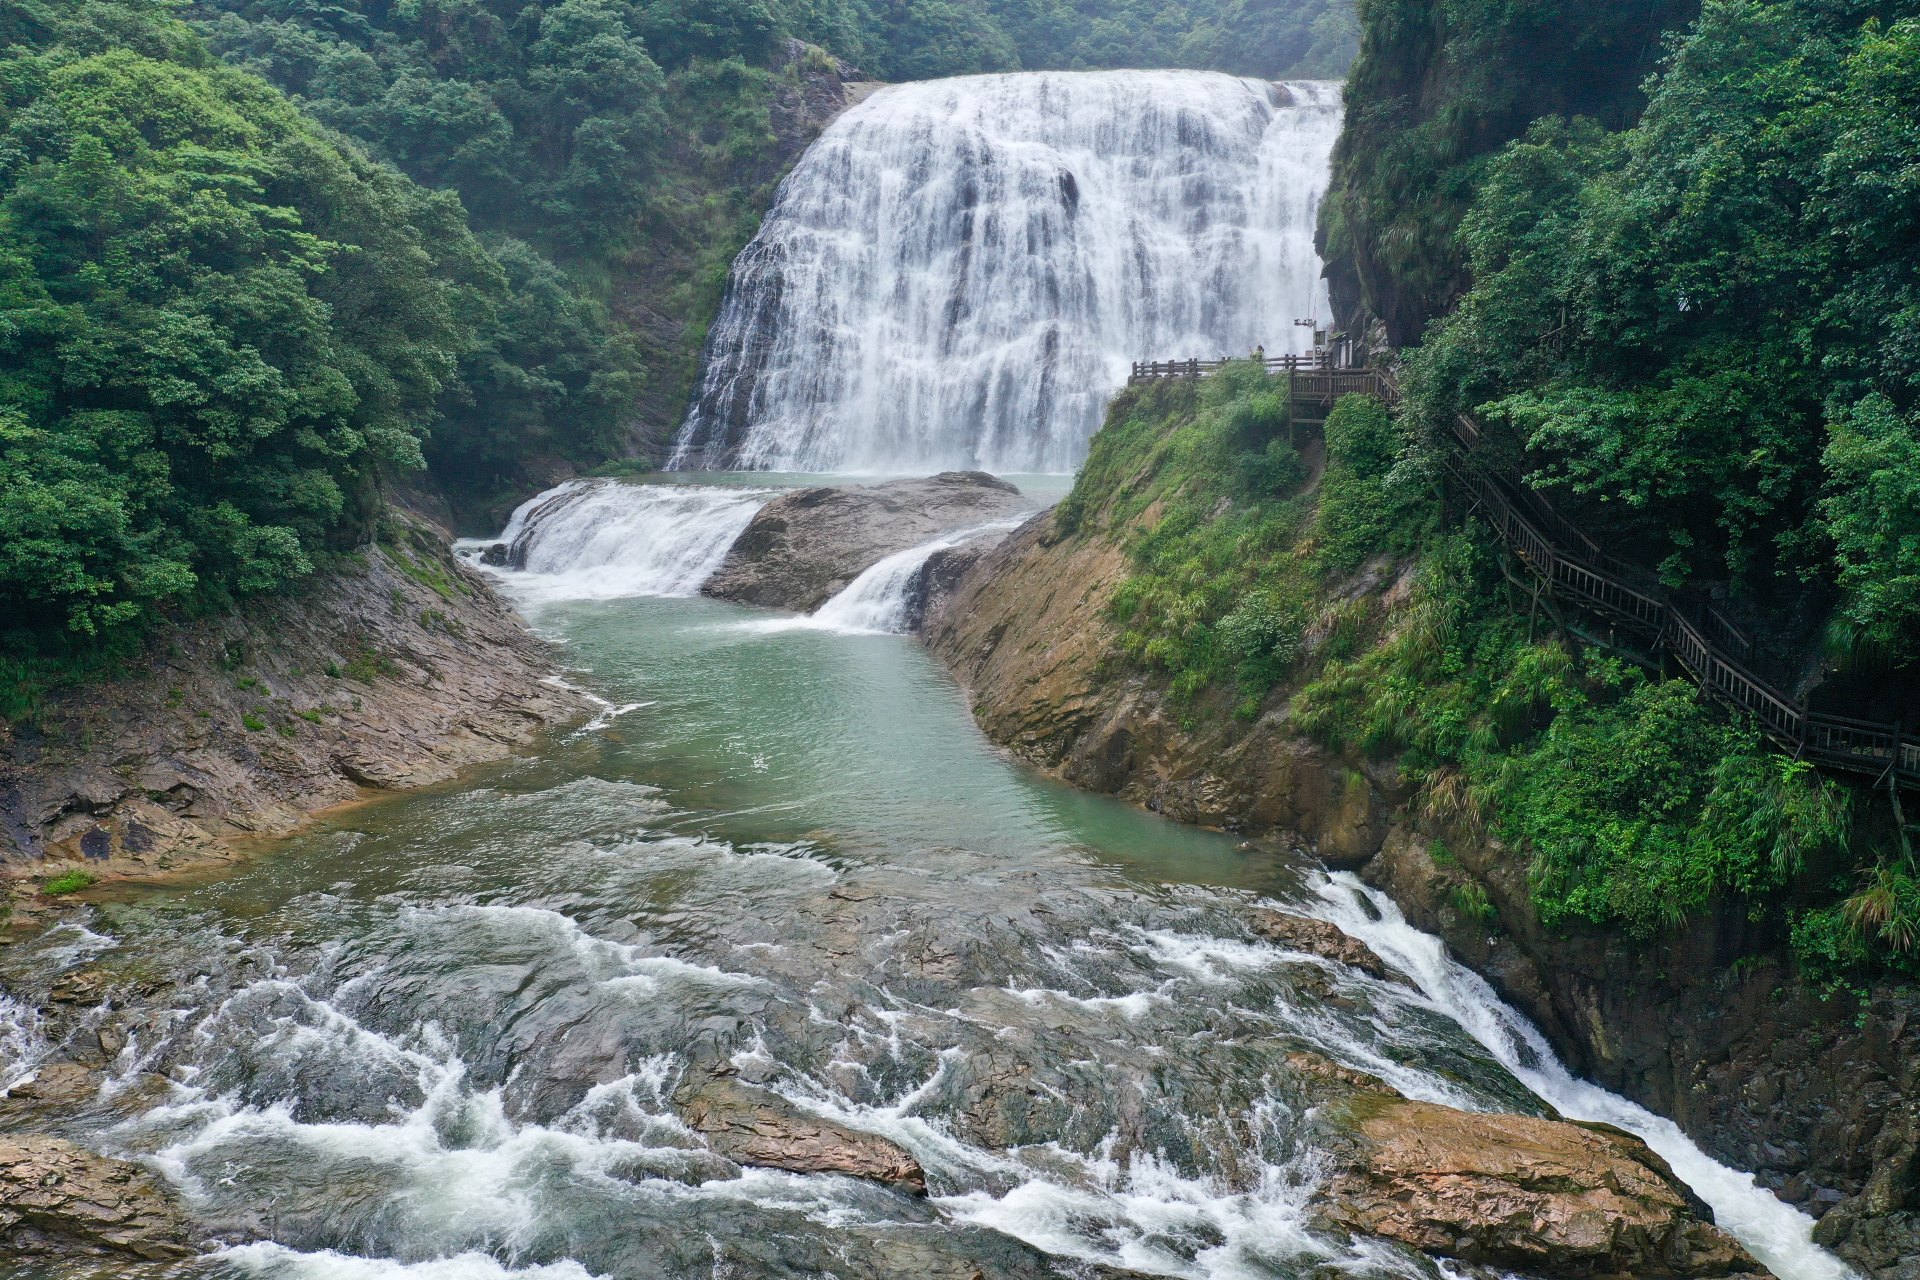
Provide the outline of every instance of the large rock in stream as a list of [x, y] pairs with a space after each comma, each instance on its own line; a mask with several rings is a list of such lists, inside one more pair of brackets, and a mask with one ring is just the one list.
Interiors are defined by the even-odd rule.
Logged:
[[0, 1137], [0, 1253], [19, 1258], [50, 1258], [110, 1254], [151, 1261], [181, 1258], [192, 1254], [187, 1220], [153, 1177], [139, 1166], [94, 1154], [70, 1142], [49, 1136]]
[[740, 1164], [807, 1174], [836, 1174], [878, 1182], [915, 1195], [927, 1194], [925, 1171], [907, 1150], [878, 1135], [862, 1132], [821, 1117], [803, 1114], [773, 1092], [718, 1076], [683, 1094], [678, 1100], [686, 1125], [702, 1135], [715, 1153]]
[[784, 495], [765, 506], [734, 544], [720, 568], [703, 587], [704, 595], [745, 604], [812, 613], [881, 559], [927, 543], [948, 532], [1008, 520], [1036, 506], [1014, 486], [982, 472], [950, 472], [923, 479], [893, 481], [882, 485], [808, 488]]
[[1405, 1098], [1369, 1078], [1309, 1053], [1291, 1056], [1289, 1066], [1321, 1081], [1331, 1132], [1324, 1149], [1333, 1171], [1314, 1195], [1322, 1219], [1349, 1231], [1395, 1241], [1436, 1257], [1550, 1277], [1761, 1277], [1769, 1274], [1733, 1237], [1712, 1222], [1712, 1213], [1641, 1139], [1614, 1128], [1540, 1116], [1468, 1112]]

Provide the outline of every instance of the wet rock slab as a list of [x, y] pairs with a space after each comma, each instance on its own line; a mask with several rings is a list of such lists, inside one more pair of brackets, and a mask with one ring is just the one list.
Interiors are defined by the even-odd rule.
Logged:
[[981, 472], [948, 472], [925, 479], [903, 480], [869, 487], [851, 486], [802, 489], [776, 499], [760, 511], [703, 589], [705, 595], [746, 604], [810, 613], [820, 607], [870, 567], [890, 555], [930, 542], [942, 533], [1010, 518], [1035, 506], [1012, 485]]
[[714, 1152], [740, 1164], [807, 1174], [837, 1174], [877, 1182], [918, 1196], [927, 1194], [925, 1171], [906, 1150], [884, 1138], [803, 1113], [774, 1093], [722, 1077], [710, 1080], [680, 1095], [681, 1116], [691, 1128], [703, 1135]]
[[93, 1154], [63, 1139], [45, 1136], [0, 1137], [0, 1252], [18, 1258], [116, 1255], [154, 1262], [191, 1255], [187, 1220], [148, 1172], [133, 1164]]
[[1331, 923], [1263, 908], [1250, 914], [1249, 925], [1255, 934], [1268, 942], [1360, 971], [1377, 980], [1412, 986], [1407, 977], [1389, 966], [1372, 949]]
[[[1711, 1222], [1711, 1213], [1644, 1142], [1619, 1130], [1536, 1116], [1471, 1113], [1405, 1098], [1376, 1089], [1360, 1089], [1335, 1111], [1344, 1113], [1343, 1132], [1329, 1144], [1336, 1169], [1315, 1195], [1324, 1220], [1347, 1230], [1400, 1243], [1430, 1255], [1546, 1276], [1725, 1277], [1769, 1274], [1734, 1238]], [[1322, 1077], [1334, 1087], [1361, 1085], [1349, 1072], [1329, 1064]]]

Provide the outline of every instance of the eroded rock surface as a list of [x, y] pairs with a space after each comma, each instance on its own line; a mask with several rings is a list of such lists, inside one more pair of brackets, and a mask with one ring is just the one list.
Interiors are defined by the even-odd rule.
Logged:
[[[1878, 983], [1858, 1019], [1841, 1013], [1818, 985], [1796, 975], [1779, 939], [1731, 912], [1707, 928], [1684, 930], [1650, 944], [1599, 932], [1544, 929], [1532, 910], [1525, 859], [1476, 826], [1431, 818], [1395, 765], [1327, 752], [1293, 726], [1288, 688], [1279, 689], [1248, 719], [1226, 700], [1177, 705], [1161, 681], [1120, 660], [1110, 602], [1132, 570], [1117, 533], [1058, 535], [1051, 518], [1039, 518], [984, 555], [927, 621], [926, 642], [968, 689], [976, 718], [990, 738], [1073, 785], [1126, 798], [1172, 818], [1297, 844], [1389, 891], [1415, 926], [1434, 932], [1545, 1031], [1570, 1067], [1678, 1122], [1703, 1148], [1820, 1220], [1816, 1239], [1877, 1280], [1920, 1280], [1920, 996]], [[1349, 586], [1348, 601], [1390, 625], [1410, 583], [1394, 565], [1370, 564]], [[1461, 911], [1462, 891], [1478, 888], [1495, 911], [1491, 920]], [[1452, 854], [1442, 866], [1427, 853], [1442, 840]]]
[[1260, 909], [1249, 914], [1249, 926], [1261, 938], [1292, 950], [1312, 955], [1359, 970], [1376, 979], [1410, 985], [1406, 977], [1386, 964], [1372, 949], [1331, 923], [1268, 909]]
[[1351, 1229], [1403, 1243], [1431, 1255], [1555, 1276], [1707, 1277], [1767, 1274], [1738, 1242], [1712, 1223], [1706, 1210], [1642, 1141], [1617, 1130], [1536, 1117], [1471, 1113], [1401, 1098], [1373, 1097], [1358, 1102], [1353, 1146], [1316, 1198], [1329, 1219]]
[[767, 504], [736, 542], [724, 562], [703, 588], [705, 595], [752, 605], [811, 613], [886, 556], [931, 542], [942, 533], [1006, 520], [1035, 506], [1017, 488], [982, 472], [950, 472], [925, 479], [903, 480], [870, 487], [823, 487], [794, 491]]
[[544, 726], [584, 715], [586, 700], [552, 681], [550, 654], [480, 577], [450, 555], [445, 535], [418, 519], [395, 515], [382, 542], [294, 594], [257, 599], [229, 615], [178, 628], [152, 642], [143, 670], [54, 697], [32, 724], [0, 725], [0, 877], [51, 877], [78, 867], [102, 878], [150, 875], [234, 859], [233, 838], [288, 834], [316, 811], [356, 800], [367, 790], [415, 787], [447, 780], [464, 766], [504, 756]]
[[53, 1257], [109, 1253], [156, 1262], [192, 1254], [187, 1219], [148, 1172], [135, 1165], [95, 1154], [59, 1138], [43, 1136], [0, 1137], [0, 1252], [17, 1257]]
[[927, 1194], [925, 1171], [905, 1149], [884, 1138], [803, 1113], [774, 1093], [719, 1076], [684, 1094], [678, 1101], [686, 1124], [703, 1135], [714, 1152], [740, 1164], [785, 1170], [790, 1172], [838, 1174], [878, 1182], [917, 1195]]

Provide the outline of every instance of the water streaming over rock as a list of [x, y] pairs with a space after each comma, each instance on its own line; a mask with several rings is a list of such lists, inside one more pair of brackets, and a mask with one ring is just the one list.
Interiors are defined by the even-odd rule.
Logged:
[[924, 572], [935, 555], [982, 538], [1009, 532], [1021, 524], [1015, 520], [988, 524], [947, 533], [924, 544], [889, 556], [870, 567], [808, 619], [815, 625], [852, 634], [906, 634], [911, 628], [915, 591], [924, 590]]
[[679, 597], [693, 595], [719, 566], [731, 546], [771, 496], [771, 491], [728, 487], [632, 484], [605, 480], [572, 481], [536, 496], [517, 509], [500, 538], [509, 564], [523, 571], [516, 588], [530, 599], [605, 599], [636, 596]]
[[1133, 360], [1305, 350], [1310, 336], [1292, 322], [1313, 313], [1320, 271], [1312, 234], [1340, 116], [1338, 85], [1315, 83], [1271, 84], [1200, 72], [1114, 72], [977, 77], [889, 87], [845, 115], [815, 144], [788, 181], [761, 233], [738, 260], [724, 310], [710, 337], [704, 381], [678, 444], [676, 468], [927, 473], [957, 467], [1016, 473], [1072, 470]]
[[1735, 1233], [1776, 1275], [1801, 1280], [1846, 1280], [1854, 1274], [1843, 1262], [1812, 1244], [1813, 1221], [1757, 1184], [1751, 1175], [1736, 1172], [1707, 1156], [1676, 1124], [1594, 1084], [1571, 1075], [1536, 1026], [1499, 998], [1488, 982], [1450, 957], [1442, 940], [1413, 928], [1392, 900], [1348, 873], [1318, 879], [1322, 916], [1357, 937], [1418, 982], [1423, 991], [1481, 1043], [1515, 1077], [1569, 1119], [1620, 1127], [1644, 1139], [1702, 1199], [1713, 1207], [1717, 1224]]

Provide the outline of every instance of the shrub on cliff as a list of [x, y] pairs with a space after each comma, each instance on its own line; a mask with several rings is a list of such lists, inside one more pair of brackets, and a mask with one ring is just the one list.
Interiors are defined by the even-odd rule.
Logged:
[[[1566, 513], [1679, 583], [1725, 583], [1758, 611], [1807, 632], [1835, 600], [1846, 624], [1908, 653], [1920, 637], [1920, 557], [1911, 471], [1920, 455], [1920, 250], [1915, 250], [1920, 166], [1920, 5], [1816, 3], [1812, 0], [1712, 0], [1652, 84], [1645, 117], [1627, 132], [1543, 124], [1492, 162], [1460, 237], [1471, 256], [1474, 288], [1416, 356], [1410, 382], [1415, 411], [1436, 425], [1458, 408], [1481, 412], [1493, 456], [1556, 493]], [[1904, 708], [1889, 704], [1855, 711], [1892, 721]]]
[[1291, 421], [1287, 383], [1247, 361], [1198, 383], [1173, 381], [1135, 389], [1116, 402], [1069, 497], [1056, 512], [1055, 529], [1064, 535], [1098, 533], [1122, 539], [1135, 569], [1111, 603], [1125, 657], [1166, 677], [1175, 696], [1189, 700], [1218, 685], [1237, 689], [1241, 710], [1249, 714], [1295, 669], [1314, 635], [1322, 652], [1345, 619], [1324, 589], [1373, 555], [1416, 547], [1425, 527], [1428, 493], [1394, 471], [1401, 450], [1398, 430], [1379, 402], [1353, 396], [1339, 404], [1326, 426], [1329, 466], [1316, 495], [1301, 491], [1307, 473], [1295, 443], [1305, 441]]

